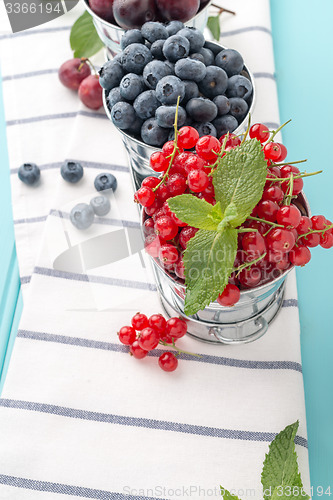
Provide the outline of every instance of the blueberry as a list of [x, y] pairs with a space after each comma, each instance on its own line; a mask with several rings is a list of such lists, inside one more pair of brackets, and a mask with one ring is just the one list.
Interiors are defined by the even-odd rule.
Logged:
[[163, 47], [165, 40], [163, 39], [153, 42], [150, 48], [151, 53], [155, 60], [156, 59], [163, 60], [164, 58], [163, 51]]
[[163, 39], [167, 39], [169, 35], [167, 30], [165, 26], [162, 24], [158, 22], [154, 22], [150, 21], [142, 25], [141, 29], [141, 33], [143, 37], [151, 43], [155, 42], [157, 40]]
[[120, 83], [120, 93], [123, 98], [129, 100], [133, 100], [146, 89], [145, 84], [142, 76], [134, 73], [129, 73], [123, 77]]
[[126, 99], [123, 98], [120, 92], [120, 87], [115, 87], [109, 91], [109, 93], [107, 97], [107, 101], [110, 111], [114, 105], [118, 102], [126, 102]]
[[245, 117], [248, 111], [248, 105], [246, 101], [244, 99], [236, 97], [234, 97], [229, 99], [230, 105], [230, 115], [234, 116], [237, 120], [239, 124]]
[[71, 161], [65, 161], [61, 166], [60, 173], [61, 171], [61, 175], [65, 181], [72, 183], [76, 183], [83, 177], [83, 173], [84, 173], [82, 165], [80, 163]]
[[192, 80], [196, 82], [200, 82], [206, 75], [207, 70], [205, 65], [201, 62], [195, 59], [187, 58], [180, 60], [176, 62], [175, 67], [175, 72], [178, 77], [184, 80]]
[[120, 129], [125, 130], [129, 128], [134, 121], [136, 117], [134, 109], [132, 105], [126, 102], [117, 102], [113, 107], [111, 111], [111, 118], [114, 124]]
[[218, 115], [224, 115], [229, 113], [230, 109], [230, 103], [228, 98], [224, 95], [217, 95], [213, 100], [213, 101], [216, 105], [218, 109]]
[[99, 72], [100, 77], [99, 80], [101, 86], [108, 91], [109, 91], [115, 87], [119, 86], [121, 80], [124, 75], [124, 71], [121, 65], [117, 62], [111, 61], [107, 61], [104, 65]]
[[185, 95], [185, 86], [183, 82], [177, 77], [172, 75], [168, 75], [159, 81], [156, 87], [156, 96], [159, 101], [163, 104], [169, 105], [176, 104], [179, 96], [180, 96], [180, 103]]
[[156, 109], [161, 105], [157, 98], [155, 90], [146, 90], [136, 98], [133, 104], [134, 109], [137, 115], [141, 118], [145, 120], [154, 116]]
[[185, 104], [191, 99], [195, 97], [199, 97], [199, 90], [198, 86], [194, 81], [188, 80], [184, 80], [183, 82], [185, 86], [185, 95], [183, 100], [182, 103]]
[[144, 44], [144, 39], [139, 29], [133, 29], [125, 32], [121, 39], [120, 44], [121, 49], [123, 50], [128, 46], [134, 43]]
[[96, 216], [104, 216], [109, 213], [111, 207], [109, 199], [105, 196], [104, 195], [100, 195], [95, 197], [90, 200], [90, 204]]
[[145, 45], [134, 43], [125, 48], [123, 52], [123, 56], [122, 60], [123, 62], [123, 66], [127, 73], [132, 73], [141, 74], [144, 68], [152, 59], [152, 55], [149, 49]]
[[169, 67], [171, 72], [170, 74], [175, 74], [175, 63], [171, 62], [167, 60], [165, 60], [164, 63]]
[[224, 49], [216, 56], [215, 61], [215, 65], [220, 67], [225, 70], [228, 76], [230, 77], [234, 75], [238, 74], [242, 71], [244, 64], [243, 58], [239, 52], [233, 49]]
[[172, 74], [172, 70], [170, 68], [165, 62], [157, 60], [153, 60], [146, 65], [143, 71], [143, 76], [145, 84], [151, 89], [155, 89], [157, 84], [159, 80], [168, 75]]
[[112, 60], [114, 62], [118, 62], [122, 67], [122, 52], [119, 53], [115, 56], [114, 56]]
[[38, 166], [36, 164], [32, 163], [24, 163], [19, 167], [18, 174], [19, 179], [24, 183], [28, 185], [32, 185], [34, 184], [39, 180], [40, 176], [40, 170]]
[[160, 127], [157, 122], [156, 118], [150, 118], [143, 123], [141, 130], [141, 136], [143, 141], [148, 145], [161, 147], [168, 139], [169, 129]]
[[213, 55], [215, 60], [215, 56], [221, 51], [221, 47], [217, 44], [215, 42], [207, 41], [206, 41], [204, 45], [204, 48], [206, 48], [212, 51]]
[[200, 123], [197, 122], [192, 125], [198, 132], [200, 137], [208, 135], [215, 137], [217, 137], [217, 133], [216, 129], [212, 123], [210, 122], [208, 122]]
[[175, 20], [170, 22], [169, 22], [167, 26], [166, 27], [167, 33], [168, 31], [168, 36], [170, 36], [174, 35], [184, 28], [184, 24], [180, 21]]
[[238, 123], [235, 117], [234, 117], [229, 114], [216, 118], [213, 122], [213, 126], [214, 125], [217, 131], [217, 137], [220, 137], [228, 132], [232, 132], [238, 127]]
[[70, 215], [70, 219], [72, 223], [76, 228], [81, 230], [88, 229], [92, 224], [94, 220], [94, 212], [93, 208], [89, 205], [85, 203], [79, 203], [71, 210]]
[[[175, 115], [177, 107], [175, 106], [160, 106], [156, 111], [155, 117], [157, 122], [160, 127], [169, 128], [174, 127]], [[178, 108], [178, 115], [177, 126], [178, 128], [184, 125], [187, 116], [185, 110], [180, 105]]]
[[190, 42], [186, 37], [180, 36], [177, 34], [169, 37], [165, 42], [163, 46], [163, 53], [166, 58], [167, 59], [172, 62], [176, 62], [180, 59], [188, 56], [190, 51]]
[[246, 100], [251, 96], [252, 92], [252, 85], [251, 81], [247, 78], [241, 75], [235, 75], [230, 77], [228, 81], [227, 93], [228, 97], [240, 97]]
[[102, 173], [97, 175], [94, 181], [94, 185], [96, 190], [98, 191], [102, 191], [110, 189], [114, 192], [116, 191], [117, 187], [117, 181], [116, 177], [112, 174], [108, 173]]
[[190, 44], [190, 52], [198, 52], [204, 46], [205, 42], [205, 40], [203, 34], [198, 29], [191, 27], [186, 27], [181, 30], [178, 33], [179, 36], [182, 36], [188, 39]]
[[217, 114], [217, 106], [209, 99], [201, 97], [197, 97], [199, 98], [194, 98], [189, 101], [186, 106], [186, 111], [194, 121], [199, 122], [210, 122], [216, 118]]
[[142, 119], [138, 116], [136, 116], [135, 120], [131, 125], [126, 131], [126, 133], [136, 136], [140, 136], [142, 124], [143, 124], [143, 119]]
[[203, 61], [206, 66], [214, 65], [215, 59], [214, 53], [209, 49], [204, 47], [197, 52], [204, 58], [204, 61]]
[[199, 61], [204, 64], [204, 62], [205, 60], [203, 55], [197, 52], [198, 53], [192, 53], [190, 56], [191, 59], [195, 59], [195, 60]]
[[224, 70], [216, 66], [207, 66], [207, 69], [206, 75], [203, 80], [199, 84], [199, 88], [202, 93], [207, 97], [212, 98], [216, 97], [218, 95], [224, 94], [227, 88], [228, 84], [228, 76]]

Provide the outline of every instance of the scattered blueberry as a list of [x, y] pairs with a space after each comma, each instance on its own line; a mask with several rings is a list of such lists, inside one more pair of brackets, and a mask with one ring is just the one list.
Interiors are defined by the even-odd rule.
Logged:
[[230, 115], [234, 116], [237, 120], [239, 124], [245, 117], [248, 111], [248, 106], [247, 102], [243, 99], [238, 97], [233, 97], [229, 99], [230, 105]]
[[113, 107], [111, 111], [111, 118], [114, 124], [119, 128], [123, 130], [129, 129], [131, 125], [135, 120], [136, 117], [134, 109], [132, 105], [126, 102], [117, 102]]
[[199, 60], [188, 58], [184, 58], [176, 62], [175, 67], [175, 74], [180, 78], [184, 80], [191, 80], [196, 82], [200, 82], [206, 75], [207, 69], [203, 62], [200, 62]]
[[215, 137], [217, 137], [217, 131], [213, 124], [211, 122], [207, 122], [201, 123], [197, 122], [192, 124], [192, 125], [198, 132], [200, 137], [208, 135]]
[[246, 100], [251, 96], [252, 92], [252, 84], [250, 80], [245, 77], [241, 75], [235, 75], [230, 77], [228, 83], [227, 89], [227, 93], [228, 97], [240, 97]]
[[217, 107], [211, 100], [202, 97], [194, 98], [189, 100], [186, 106], [186, 111], [194, 121], [199, 122], [210, 122], [216, 118], [217, 114]]
[[185, 95], [185, 87], [184, 83], [177, 77], [172, 75], [168, 75], [159, 81], [156, 87], [156, 96], [159, 101], [163, 104], [169, 105], [176, 104], [179, 96], [180, 96], [180, 102], [182, 101]]
[[142, 74], [144, 68], [152, 59], [152, 55], [148, 47], [144, 45], [136, 43], [127, 46], [123, 52], [122, 64], [127, 73], [131, 73]]
[[108, 173], [101, 173], [96, 176], [94, 183], [95, 189], [98, 191], [102, 191], [110, 189], [114, 192], [116, 191], [117, 187], [117, 181], [116, 177], [112, 174]]
[[121, 39], [120, 45], [122, 50], [123, 50], [128, 46], [134, 43], [139, 43], [144, 44], [145, 41], [139, 29], [133, 29], [125, 32]]
[[228, 132], [232, 132], [237, 128], [238, 124], [238, 122], [235, 117], [234, 117], [229, 114], [216, 118], [213, 122], [213, 126], [214, 125], [217, 131], [217, 137], [220, 137]]
[[205, 42], [204, 35], [198, 29], [191, 27], [186, 27], [181, 30], [178, 33], [179, 36], [182, 36], [188, 39], [190, 44], [190, 52], [198, 52], [204, 46]]
[[154, 116], [157, 108], [161, 105], [157, 98], [155, 90], [146, 90], [136, 98], [133, 104], [134, 109], [137, 115], [141, 118], [145, 120]]
[[158, 82], [160, 80], [164, 77], [172, 74], [172, 70], [170, 68], [165, 62], [157, 60], [153, 60], [146, 65], [143, 71], [143, 78], [146, 85], [151, 89], [155, 89]]
[[61, 166], [60, 173], [61, 171], [61, 175], [65, 181], [72, 183], [77, 183], [83, 176], [84, 171], [82, 166], [80, 163], [71, 161], [65, 161]]
[[117, 62], [111, 61], [107, 61], [104, 65], [99, 72], [100, 77], [99, 80], [101, 86], [108, 91], [115, 87], [119, 86], [121, 80], [124, 75], [124, 71], [121, 65]]
[[134, 73], [129, 73], [123, 77], [120, 83], [120, 93], [123, 98], [127, 100], [133, 100], [146, 89], [143, 77]]
[[175, 20], [170, 22], [169, 22], [166, 28], [168, 32], [168, 36], [170, 36], [174, 35], [184, 28], [184, 24], [180, 21]]
[[100, 195], [95, 197], [91, 199], [90, 204], [96, 216], [104, 216], [109, 213], [111, 206], [109, 199], [105, 196], [104, 195]]
[[165, 42], [163, 46], [163, 54], [169, 61], [174, 62], [178, 61], [181, 58], [187, 57], [190, 52], [190, 44], [189, 40], [185, 37], [176, 34], [169, 37]]
[[39, 180], [40, 176], [40, 170], [38, 166], [36, 164], [32, 163], [24, 163], [19, 167], [18, 174], [19, 179], [24, 183], [28, 185], [32, 185], [34, 184]]
[[[169, 128], [173, 127], [175, 119], [175, 115], [177, 106], [160, 106], [156, 111], [155, 117], [157, 122], [160, 127]], [[177, 128], [181, 127], [185, 124], [186, 118], [186, 111], [180, 105], [178, 108], [178, 113]]]
[[225, 70], [228, 76], [230, 77], [234, 75], [238, 74], [242, 71], [244, 64], [243, 58], [239, 52], [233, 49], [224, 49], [216, 56], [215, 61], [215, 65], [220, 67]]
[[85, 203], [79, 203], [71, 210], [70, 215], [70, 219], [72, 223], [76, 228], [81, 230], [88, 229], [92, 224], [94, 220], [94, 212], [93, 208], [89, 205]]
[[126, 99], [123, 98], [120, 92], [120, 87], [114, 87], [116, 88], [111, 89], [107, 97], [107, 101], [110, 109], [118, 102], [126, 102]]
[[213, 101], [216, 105], [218, 109], [218, 115], [224, 115], [229, 113], [230, 109], [230, 103], [228, 98], [224, 95], [217, 95], [213, 100]]
[[163, 145], [168, 139], [169, 129], [163, 128], [159, 126], [155, 118], [150, 118], [143, 123], [141, 130], [141, 136], [143, 141], [147, 144], [158, 147]]
[[158, 40], [163, 39], [167, 39], [169, 35], [167, 30], [165, 26], [162, 24], [158, 22], [154, 22], [150, 21], [151, 22], [146, 22], [141, 28], [141, 32], [142, 36], [149, 42], [152, 43]]
[[209, 98], [213, 98], [219, 95], [224, 94], [228, 86], [228, 76], [224, 70], [216, 66], [209, 66], [205, 69], [207, 69], [206, 75], [203, 80], [199, 84], [199, 88], [204, 95]]

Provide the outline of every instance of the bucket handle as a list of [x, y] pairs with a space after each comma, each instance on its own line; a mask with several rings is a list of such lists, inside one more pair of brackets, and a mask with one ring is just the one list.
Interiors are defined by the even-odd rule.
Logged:
[[[253, 321], [253, 318], [250, 318], [242, 323], [238, 323], [224, 327], [218, 326], [211, 327], [209, 330], [209, 334], [215, 337], [218, 341], [222, 343], [226, 343], [226, 340], [223, 334], [226, 330], [234, 330], [236, 334], [234, 338], [236, 342], [240, 338], [243, 342], [245, 339], [241, 335], [243, 328], [248, 322]], [[255, 340], [255, 339], [259, 338], [265, 334], [268, 328], [268, 323], [263, 316], [259, 316], [259, 317], [255, 319], [255, 324], [261, 327], [257, 330], [255, 334], [251, 334], [251, 340]], [[230, 343], [230, 340], [227, 342]]]

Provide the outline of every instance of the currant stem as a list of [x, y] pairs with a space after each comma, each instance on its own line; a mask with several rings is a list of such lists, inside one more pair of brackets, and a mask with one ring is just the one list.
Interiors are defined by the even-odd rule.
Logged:
[[272, 133], [272, 135], [268, 141], [268, 142], [272, 142], [274, 138], [280, 130], [284, 127], [289, 123], [291, 122], [291, 119], [288, 120], [288, 121], [283, 124], [277, 129]]
[[245, 132], [242, 140], [241, 143], [242, 145], [245, 142], [249, 133], [250, 128], [251, 124], [251, 115], [249, 112], [248, 123], [247, 128]]
[[273, 227], [277, 227], [284, 228], [284, 226], [267, 220], [251, 216], [250, 216], [246, 219], [248, 219], [264, 223], [272, 226]]
[[302, 238], [306, 237], [314, 233], [319, 233], [323, 234], [327, 231], [333, 228], [333, 224], [328, 226], [327, 226], [323, 229], [316, 230], [312, 230], [304, 234], [299, 235], [296, 241], [296, 243]]
[[218, 164], [219, 160], [221, 159], [225, 152], [225, 148], [227, 141], [229, 137], [229, 133], [228, 131], [223, 141], [220, 152], [218, 153], [216, 153], [213, 149], [212, 152], [213, 152], [217, 155], [217, 159], [215, 163], [214, 161], [214, 164], [209, 167], [211, 167], [211, 171], [208, 175], [208, 176], [212, 176], [215, 168]]
[[[322, 170], [320, 171], [313, 172], [309, 173], [306, 173], [306, 172], [294, 175], [293, 174], [293, 178], [294, 180], [300, 178], [308, 177], [312, 176], [317, 175], [323, 172]], [[288, 181], [289, 184], [290, 182], [290, 178], [281, 178], [277, 177], [275, 178], [268, 178], [269, 182], [284, 182]]]
[[294, 177], [293, 173], [291, 173], [290, 178], [288, 192], [288, 194], [284, 197], [283, 204], [286, 205], [290, 206], [291, 201], [293, 197], [293, 195]]
[[198, 354], [182, 350], [178, 348], [175, 344], [174, 340], [173, 339], [172, 344], [169, 344], [162, 340], [160, 340], [159, 343], [160, 344], [164, 346], [172, 348], [177, 351], [178, 354], [186, 354], [197, 357], [201, 358], [202, 356]]
[[276, 166], [280, 167], [281, 166], [297, 164], [307, 162], [305, 161], [309, 161], [306, 159], [302, 159], [304, 160], [300, 160], [291, 162], [273, 163], [272, 166]]
[[258, 232], [258, 229], [256, 228], [246, 228], [240, 227], [238, 230], [239, 233], [252, 232]]
[[267, 254], [267, 251], [256, 259], [247, 263], [241, 265], [236, 268], [235, 267], [233, 272], [236, 272], [236, 276], [238, 276], [242, 270], [247, 268], [250, 267], [263, 259]]

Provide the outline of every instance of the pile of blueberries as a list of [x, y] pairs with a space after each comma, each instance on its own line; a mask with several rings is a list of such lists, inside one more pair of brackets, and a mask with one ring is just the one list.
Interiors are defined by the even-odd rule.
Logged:
[[100, 84], [105, 90], [106, 99], [113, 123], [120, 129], [150, 145], [159, 147], [169, 140], [173, 139], [173, 127], [178, 97], [180, 97], [180, 105], [178, 111], [178, 128], [184, 125], [190, 125], [197, 129], [200, 136], [209, 135], [219, 137], [225, 133], [234, 131], [246, 116], [253, 97], [252, 83], [244, 69], [244, 62], [240, 53], [232, 49], [223, 49], [217, 44], [205, 41], [203, 34], [195, 28], [185, 27], [181, 21], [172, 21], [167, 25], [157, 22], [146, 22], [141, 29], [128, 30], [123, 36], [121, 42], [122, 52], [103, 66], [100, 71]]

